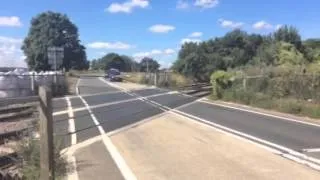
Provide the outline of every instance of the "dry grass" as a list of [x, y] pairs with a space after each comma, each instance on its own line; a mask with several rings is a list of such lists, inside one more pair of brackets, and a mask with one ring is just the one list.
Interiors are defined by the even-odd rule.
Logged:
[[[188, 84], [192, 83], [192, 81], [184, 76], [176, 73], [169, 73], [167, 79], [168, 81], [165, 80], [164, 74], [159, 74], [158, 81], [158, 86], [172, 88], [176, 88], [188, 85]], [[129, 82], [144, 84], [148, 84], [149, 83], [146, 79], [146, 75], [147, 74], [138, 72], [136, 73], [129, 73], [125, 74], [124, 79], [125, 80]], [[152, 78], [152, 82], [150, 82], [153, 83], [153, 79]]]
[[145, 78], [145, 73], [135, 72], [137, 73], [127, 73], [123, 76], [124, 80], [129, 81], [127, 82], [139, 83], [143, 84], [144, 76]]
[[67, 74], [66, 75], [66, 82], [67, 90], [67, 94], [71, 95], [75, 95], [76, 93], [76, 85], [79, 78], [79, 77], [72, 74], [73, 73], [69, 73]]

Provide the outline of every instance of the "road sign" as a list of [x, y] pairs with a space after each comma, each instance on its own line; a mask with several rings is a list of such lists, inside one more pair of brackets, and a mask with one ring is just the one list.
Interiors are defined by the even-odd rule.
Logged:
[[62, 65], [64, 56], [64, 48], [62, 47], [50, 47], [47, 49], [48, 57], [48, 64], [52, 66], [51, 67], [56, 71], [58, 67]]

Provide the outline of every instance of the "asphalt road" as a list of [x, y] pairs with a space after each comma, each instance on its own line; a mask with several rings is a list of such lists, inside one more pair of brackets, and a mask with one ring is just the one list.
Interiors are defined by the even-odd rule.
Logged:
[[[106, 106], [91, 109], [93, 113], [106, 133], [164, 112], [160, 108], [145, 101], [138, 100], [137, 96], [148, 97], [148, 100], [152, 101], [170, 108], [176, 108], [185, 104], [195, 101], [195, 98], [190, 97], [179, 94], [163, 94], [169, 91], [157, 88], [132, 91], [135, 96], [129, 95], [116, 88], [110, 86], [97, 78], [82, 78], [79, 84], [79, 92], [88, 104], [88, 106], [93, 106], [108, 103], [114, 103]], [[320, 148], [320, 128], [315, 126], [293, 122], [285, 120], [222, 107], [200, 102], [196, 102], [179, 109], [180, 111], [206, 120], [250, 135], [300, 152], [303, 149]], [[98, 129], [94, 123], [87, 109], [73, 113], [77, 138], [77, 143], [99, 135]], [[55, 117], [55, 132], [59, 135], [64, 147], [70, 146], [70, 134], [68, 131], [68, 114], [63, 114]], [[64, 99], [54, 100], [54, 112], [60, 111], [67, 106]], [[70, 98], [73, 109], [85, 106], [79, 97]], [[314, 157], [319, 156], [319, 153], [308, 154]], [[131, 100], [126, 102], [120, 102], [125, 100]]]
[[266, 140], [270, 142], [284, 146], [297, 151], [301, 151], [302, 149], [319, 148], [320, 146], [320, 128], [318, 127], [285, 120], [277, 118], [273, 118], [266, 116], [245, 112], [238, 110], [225, 108], [220, 106], [199, 102], [198, 102], [189, 106], [181, 108], [180, 110], [201, 118], [232, 129]]

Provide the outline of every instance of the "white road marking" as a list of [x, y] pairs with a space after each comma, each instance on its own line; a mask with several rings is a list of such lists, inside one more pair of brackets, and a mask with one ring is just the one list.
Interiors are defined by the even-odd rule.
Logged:
[[68, 158], [68, 162], [70, 162], [73, 168], [72, 167], [71, 172], [68, 173], [67, 179], [70, 180], [78, 180], [79, 178], [77, 170], [76, 159], [73, 155], [69, 155]]
[[[66, 150], [62, 150], [61, 152], [67, 151], [67, 159], [70, 163], [73, 168], [68, 174], [67, 177], [68, 180], [78, 180], [79, 178], [77, 170], [76, 158], [73, 154], [73, 152], [69, 152]], [[71, 102], [69, 97], [66, 97], [66, 99], [68, 107], [68, 118], [69, 116], [68, 123], [68, 129], [69, 133], [71, 132], [75, 132], [74, 114], [72, 107]], [[76, 133], [72, 133], [71, 136], [71, 145], [75, 145], [77, 142], [77, 138]], [[78, 87], [80, 80], [79, 78], [76, 85], [76, 90], [78, 95]]]
[[68, 114], [69, 118], [68, 123], [69, 127], [68, 129], [69, 133], [73, 133], [71, 135], [71, 145], [75, 145], [77, 142], [77, 137], [75, 132], [74, 134], [75, 130], [74, 114], [74, 113], [72, 108], [70, 99], [67, 96], [66, 99], [68, 107]]
[[251, 113], [257, 114], [265, 116], [274, 117], [272, 118], [277, 118], [285, 120], [299, 123], [304, 124], [310, 125], [313, 126], [320, 127], [320, 125], [318, 124], [316, 124], [308, 122], [301, 121], [290, 118], [284, 117], [279, 116], [266, 113], [258, 112], [253, 110], [249, 110], [241, 108], [229, 106], [228, 105], [224, 105], [212, 102], [205, 101], [203, 100], [199, 100], [199, 102], [201, 102], [214, 105], [227, 108], [232, 109], [238, 110]]
[[[264, 147], [271, 152], [275, 153], [299, 163], [306, 165], [314, 169], [319, 170], [320, 170], [320, 160], [315, 158], [313, 158], [286, 147], [255, 137], [229, 128], [198, 117], [181, 111], [177, 110], [147, 99], [142, 97], [143, 100], [148, 101], [157, 105], [162, 108], [170, 110], [171, 113], [183, 115], [190, 118], [191, 119], [197, 121], [202, 122], [208, 125], [211, 125], [212, 128], [219, 129], [224, 132], [227, 133], [232, 134], [239, 137], [241, 140], [241, 138], [245, 138], [253, 143], [258, 145], [258, 143], [260, 147]], [[121, 87], [120, 89], [121, 89], [125, 92], [127, 92], [127, 90]], [[106, 83], [111, 85], [113, 83], [110, 83], [105, 81]], [[276, 117], [278, 116], [271, 115], [271, 118], [272, 117]], [[257, 113], [258, 112], [252, 111], [253, 113]], [[280, 151], [283, 151], [287, 153], [283, 153]], [[266, 116], [270, 116], [270, 115], [266, 114]], [[250, 112], [249, 109], [248, 112]]]
[[311, 152], [309, 153], [316, 152], [320, 152], [320, 148], [311, 148], [309, 149], [304, 149], [301, 151], [306, 152]]
[[[107, 136], [102, 136], [103, 143], [113, 159], [122, 175], [123, 175], [124, 179], [129, 180], [135, 180], [137, 179], [123, 158], [120, 154], [117, 149], [111, 141], [109, 137]], [[105, 135], [106, 134], [104, 130], [93, 113], [90, 107], [82, 96], [79, 95], [80, 98], [85, 105], [90, 114], [91, 117], [93, 121], [98, 128], [99, 131], [101, 135]]]
[[[100, 104], [90, 106], [91, 109], [93, 109], [107, 106], [123, 103], [135, 101], [140, 99], [138, 98], [131, 98], [131, 99], [116, 101]], [[147, 96], [145, 96], [145, 98], [149, 98], [161, 96], [166, 95], [167, 95], [171, 92], [168, 92], [164, 93], [158, 94]], [[53, 116], [56, 116], [68, 113], [68, 110], [64, 110], [62, 111], [55, 112], [54, 111]], [[82, 110], [87, 110], [87, 108], [86, 107], [82, 107], [80, 108], [75, 108], [74, 107], [73, 112], [84, 111]], [[128, 92], [127, 92], [124, 93], [128, 94], [133, 97], [138, 96], [131, 93], [130, 95]]]
[[[302, 161], [297, 161], [297, 162], [305, 164], [311, 167], [318, 167], [315, 169], [320, 170], [320, 160], [313, 158], [286, 147], [267, 141], [238, 131], [229, 128], [212, 122], [184, 112], [177, 110], [172, 110], [172, 111], [186, 116], [204, 123], [207, 124], [211, 125], [215, 127], [230, 133], [247, 138], [249, 140], [258, 142], [263, 146], [269, 147], [270, 148], [274, 148], [274, 151], [278, 149], [288, 153], [281, 153], [282, 156], [286, 157], [290, 155], [293, 156], [297, 157]], [[309, 161], [311, 162], [306, 162]]]

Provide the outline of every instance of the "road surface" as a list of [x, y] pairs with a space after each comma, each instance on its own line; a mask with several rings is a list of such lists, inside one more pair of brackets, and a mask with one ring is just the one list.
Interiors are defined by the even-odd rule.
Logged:
[[[57, 99], [53, 100], [55, 126], [54, 124], [54, 129], [62, 148], [65, 148], [88, 140], [101, 134], [101, 131], [108, 133], [157, 115], [175, 108], [175, 112], [188, 117], [211, 125], [216, 127], [238, 135], [250, 139], [264, 145], [268, 146], [285, 153], [291, 153], [291, 150], [295, 152], [302, 153], [312, 158], [312, 163], [319, 161], [320, 155], [320, 126], [292, 121], [270, 116], [212, 104], [178, 93], [173, 93], [165, 89], [153, 88], [149, 88], [127, 91], [107, 83], [98, 78], [91, 78], [87, 77], [80, 80], [78, 84], [78, 90], [79, 96]], [[70, 128], [70, 123], [74, 122], [73, 128]], [[96, 122], [92, 118], [93, 114]], [[102, 129], [98, 130], [100, 125]], [[71, 108], [72, 114], [69, 113]], [[287, 152], [288, 148], [290, 152]]]

